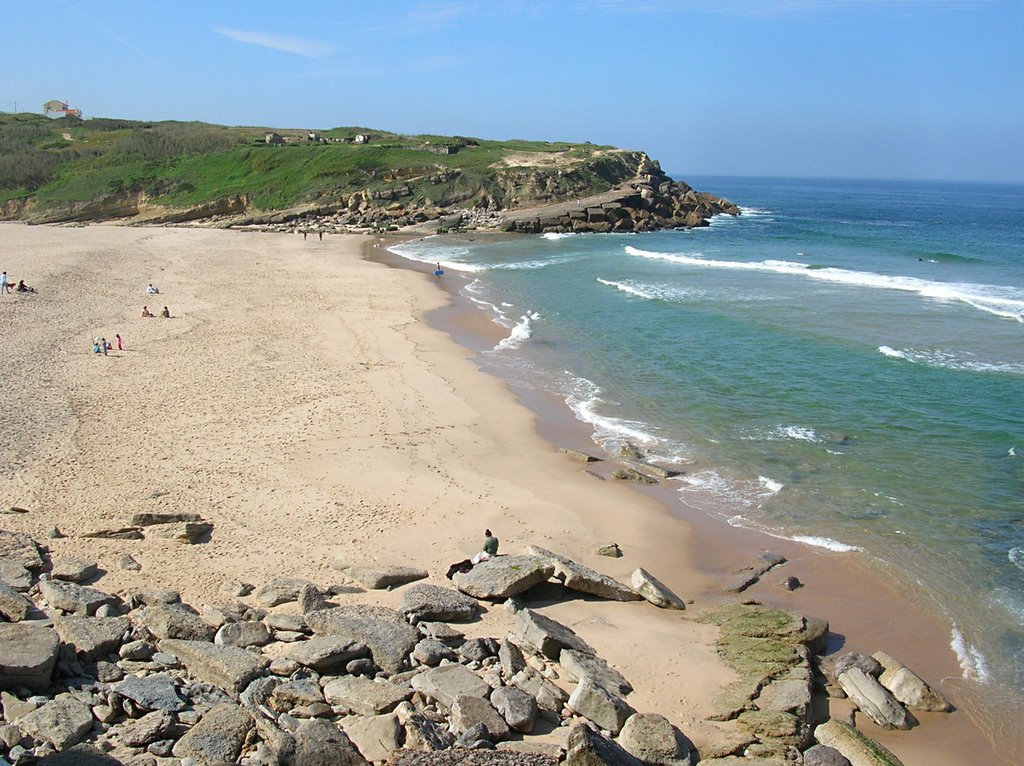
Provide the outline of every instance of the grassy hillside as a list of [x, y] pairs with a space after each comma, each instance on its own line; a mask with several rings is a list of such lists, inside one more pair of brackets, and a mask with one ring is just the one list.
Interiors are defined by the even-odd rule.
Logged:
[[[444, 136], [404, 136], [361, 128], [335, 128], [318, 133], [319, 141], [310, 140], [306, 130], [275, 130], [287, 143], [271, 146], [264, 139], [270, 128], [230, 127], [191, 122], [144, 122], [109, 119], [49, 118], [34, 113], [0, 114], [0, 204], [30, 202], [35, 210], [62, 209], [124, 195], [144, 195], [149, 205], [188, 208], [235, 196], [243, 196], [249, 209], [272, 211], [311, 205], [342, 205], [356, 192], [373, 199], [393, 199], [397, 186], [405, 206], [492, 203], [498, 207], [523, 202], [518, 196], [540, 199], [602, 191], [630, 176], [639, 153], [621, 153], [611, 147], [526, 141], [490, 141]], [[351, 143], [358, 133], [371, 136], [367, 143]]]

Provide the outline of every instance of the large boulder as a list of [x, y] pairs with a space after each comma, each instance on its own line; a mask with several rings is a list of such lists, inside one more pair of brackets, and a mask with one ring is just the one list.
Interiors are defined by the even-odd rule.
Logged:
[[59, 557], [52, 560], [50, 578], [78, 583], [96, 576], [98, 570], [98, 564], [94, 561], [70, 557]]
[[296, 642], [288, 646], [283, 656], [320, 673], [326, 673], [345, 666], [351, 660], [369, 656], [369, 650], [361, 643], [345, 638], [333, 636], [319, 636], [303, 641]]
[[159, 642], [158, 647], [160, 651], [175, 655], [188, 670], [190, 674], [201, 680], [218, 686], [230, 693], [236, 695], [245, 689], [269, 665], [269, 660], [238, 647], [218, 646], [208, 642], [177, 639], [166, 639]]
[[623, 748], [646, 764], [653, 766], [688, 766], [691, 762], [691, 745], [673, 725], [662, 715], [654, 713], [635, 713], [627, 719], [618, 737], [618, 742]]
[[633, 687], [623, 675], [613, 668], [602, 658], [572, 649], [563, 649], [560, 654], [559, 661], [566, 676], [570, 681], [579, 681], [584, 677], [588, 677], [595, 683], [613, 694], [622, 695], [628, 694], [633, 691]]
[[634, 590], [642, 597], [659, 608], [685, 610], [685, 603], [666, 586], [642, 568], [637, 568], [631, 575], [631, 584]]
[[605, 737], [586, 723], [580, 723], [573, 727], [568, 738], [568, 746], [564, 761], [564, 766], [642, 766], [642, 762], [613, 741]]
[[59, 751], [79, 743], [92, 728], [93, 716], [89, 706], [69, 695], [61, 695], [24, 716], [18, 721], [18, 725], [23, 731], [39, 740], [49, 742]]
[[850, 667], [838, 677], [839, 684], [851, 701], [873, 721], [878, 725], [887, 729], [910, 729], [912, 724], [906, 710], [896, 699], [889, 690], [882, 686], [874, 677], [867, 674], [858, 667]]
[[368, 648], [375, 662], [381, 669], [391, 673], [402, 672], [409, 656], [419, 639], [419, 633], [404, 620], [398, 612], [385, 607], [353, 605], [313, 611], [306, 615], [306, 622], [316, 634], [335, 636], [359, 643]]
[[472, 696], [484, 698], [489, 694], [491, 687], [478, 676], [464, 666], [457, 664], [452, 664], [433, 668], [418, 674], [411, 679], [412, 688], [428, 697], [437, 701], [449, 710], [460, 696]]
[[167, 673], [159, 673], [141, 677], [130, 676], [113, 686], [113, 691], [119, 695], [131, 700], [140, 707], [147, 710], [162, 710], [170, 712], [176, 712], [185, 708], [186, 702], [178, 695], [177, 690]]
[[597, 652], [568, 627], [546, 616], [529, 609], [521, 609], [515, 614], [516, 632], [528, 644], [549, 658], [558, 660], [561, 651], [566, 648], [593, 655]]
[[49, 686], [52, 672], [58, 656], [60, 641], [58, 633], [46, 627], [39, 627], [26, 623], [0, 624], [0, 689], [14, 689], [20, 687], [25, 687], [33, 691], [43, 691]]
[[588, 677], [584, 677], [577, 685], [567, 701], [569, 709], [593, 722], [602, 728], [616, 734], [621, 730], [627, 719], [633, 712], [625, 701], [596, 684]]
[[399, 609], [411, 622], [430, 621], [471, 621], [477, 614], [480, 608], [478, 601], [454, 589], [430, 584], [425, 583], [412, 586], [403, 592]]
[[489, 701], [502, 716], [509, 727], [517, 731], [527, 733], [533, 730], [538, 708], [536, 698], [515, 687], [509, 686], [503, 686], [492, 690]]
[[875, 652], [873, 657], [884, 668], [878, 680], [885, 688], [889, 689], [897, 700], [913, 710], [932, 712], [949, 712], [953, 707], [943, 696], [907, 667], [884, 652]]
[[561, 555], [540, 547], [531, 545], [527, 550], [531, 555], [549, 561], [554, 569], [554, 577], [561, 581], [566, 588], [609, 600], [626, 601], [642, 600], [642, 597], [631, 588], [582, 564], [573, 561]]
[[124, 617], [93, 617], [65, 616], [54, 619], [54, 626], [64, 644], [72, 648], [81, 658], [90, 661], [102, 658], [118, 650], [130, 628], [129, 620]]
[[100, 606], [116, 604], [117, 599], [113, 596], [93, 588], [79, 585], [74, 583], [55, 580], [44, 580], [39, 583], [40, 594], [50, 606], [67, 613], [73, 613], [83, 615], [93, 615]]
[[902, 762], [882, 745], [867, 737], [856, 729], [835, 719], [831, 719], [817, 726], [814, 732], [815, 739], [821, 744], [838, 751], [850, 762], [851, 766], [903, 766]]
[[375, 566], [357, 565], [352, 565], [339, 561], [332, 561], [330, 566], [369, 590], [385, 589], [395, 587], [426, 578], [430, 576], [428, 572], [420, 568], [397, 565], [379, 565]]
[[493, 599], [508, 598], [519, 594], [538, 584], [547, 581], [554, 573], [554, 566], [550, 561], [532, 556], [523, 556], [497, 556], [476, 565], [468, 572], [456, 572], [451, 579], [458, 589], [474, 598]]
[[344, 706], [358, 715], [369, 716], [391, 712], [403, 701], [412, 696], [412, 692], [407, 688], [388, 682], [379, 682], [360, 676], [345, 675], [330, 679], [323, 687], [324, 697], [329, 704]]
[[236, 704], [228, 702], [217, 705], [204, 714], [200, 721], [181, 737], [173, 746], [172, 753], [179, 758], [192, 758], [202, 764], [217, 762], [234, 762], [238, 759], [247, 736], [254, 724], [249, 712]]

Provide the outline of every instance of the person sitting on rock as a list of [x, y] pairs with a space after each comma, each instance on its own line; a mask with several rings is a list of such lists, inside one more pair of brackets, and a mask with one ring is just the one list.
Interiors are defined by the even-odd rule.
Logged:
[[499, 543], [497, 539], [488, 528], [485, 532], [485, 538], [483, 544], [483, 549], [472, 558], [472, 563], [475, 564], [485, 561], [497, 555]]

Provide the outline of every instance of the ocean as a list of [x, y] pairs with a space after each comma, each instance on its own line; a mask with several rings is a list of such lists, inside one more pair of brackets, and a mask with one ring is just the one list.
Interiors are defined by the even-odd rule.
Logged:
[[862, 556], [919, 596], [923, 605], [943, 616], [966, 683], [1005, 710], [1019, 710], [1024, 700], [1024, 186], [963, 183], [687, 177], [687, 183], [740, 204], [742, 217], [717, 216], [706, 229], [635, 234], [540, 235], [504, 239], [436, 236], [397, 245], [392, 252], [415, 261], [440, 264], [460, 292], [507, 330], [505, 339], [479, 356], [480, 367], [519, 388], [555, 393], [592, 430], [595, 443], [612, 454], [626, 441], [684, 473], [672, 481], [683, 507], [804, 544]]

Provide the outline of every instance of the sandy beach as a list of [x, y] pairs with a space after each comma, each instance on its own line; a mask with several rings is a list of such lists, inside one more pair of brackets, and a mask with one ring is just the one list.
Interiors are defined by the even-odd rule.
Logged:
[[[421, 565], [441, 585], [448, 565], [478, 551], [485, 527], [495, 531], [506, 554], [538, 543], [623, 581], [640, 565], [694, 605], [684, 613], [661, 611], [648, 605], [577, 599], [546, 605], [542, 610], [574, 628], [634, 684], [633, 707], [664, 714], [699, 746], [714, 740], [717, 725], [706, 720], [718, 691], [734, 677], [713, 650], [716, 629], [695, 619], [701, 607], [718, 601], [723, 574], [770, 543], [753, 533], [722, 532], [709, 523], [692, 526], [666, 512], [666, 496], [587, 476], [558, 446], [586, 446], [583, 431], [547, 427], [499, 381], [478, 373], [468, 350], [422, 319], [450, 300], [427, 277], [363, 259], [366, 237], [331, 235], [320, 241], [289, 235], [183, 228], [43, 227], [0, 226], [0, 262], [10, 275], [37, 288], [37, 294], [0, 296], [0, 344], [3, 348], [0, 444], [0, 506], [29, 510], [0, 517], [0, 528], [30, 533], [56, 553], [94, 558], [105, 572], [96, 586], [123, 595], [145, 587], [175, 588], [194, 606], [224, 601], [217, 589], [228, 579], [259, 585], [282, 574], [304, 577], [324, 586], [345, 581], [330, 562]], [[781, 545], [801, 578], [820, 585], [792, 595], [752, 593], [829, 619], [851, 649], [909, 652], [904, 660], [935, 684], [959, 671], [937, 623], [913, 611], [910, 626], [890, 622], [905, 610], [906, 595], [877, 590], [882, 579], [858, 563], [846, 564], [793, 545]], [[928, 716], [910, 733], [864, 728], [909, 764], [1006, 763], [963, 712]], [[196, 512], [215, 525], [209, 541], [195, 546], [157, 540], [96, 540], [80, 534], [127, 525], [134, 512]], [[470, 635], [502, 635], [511, 615], [497, 605], [467, 629]], [[397, 603], [397, 592], [340, 596], [343, 603]], [[119, 334], [126, 347], [94, 355], [93, 337]], [[614, 540], [626, 554], [619, 559], [596, 556], [593, 549]], [[140, 572], [125, 571], [118, 562], [128, 552], [143, 565]], [[166, 304], [172, 318], [141, 318], [143, 305], [158, 314]], [[45, 540], [54, 525], [67, 537]], [[160, 295], [147, 296], [147, 283], [158, 285]]]

